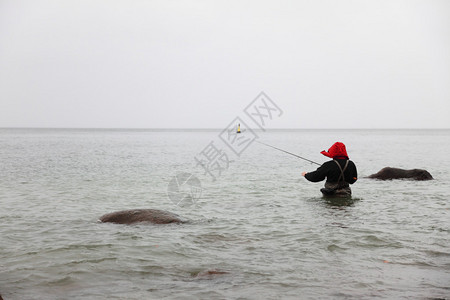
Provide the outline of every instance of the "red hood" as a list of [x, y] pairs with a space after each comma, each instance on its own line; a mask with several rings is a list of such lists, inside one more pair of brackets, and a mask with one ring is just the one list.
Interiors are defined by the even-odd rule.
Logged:
[[321, 151], [321, 154], [331, 158], [340, 157], [344, 157], [348, 159], [348, 155], [346, 151], [346, 148], [344, 144], [340, 142], [336, 142], [327, 150], [329, 151]]

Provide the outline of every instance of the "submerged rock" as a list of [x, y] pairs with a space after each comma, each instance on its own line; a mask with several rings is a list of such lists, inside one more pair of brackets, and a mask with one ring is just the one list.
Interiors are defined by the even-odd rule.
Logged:
[[127, 210], [114, 212], [106, 214], [100, 217], [100, 222], [107, 222], [121, 224], [131, 224], [145, 222], [155, 224], [183, 223], [187, 221], [181, 219], [180, 216], [170, 212], [156, 209], [134, 209], [132, 210]]
[[432, 180], [433, 178], [431, 174], [427, 171], [422, 169], [415, 169], [407, 170], [398, 168], [386, 167], [378, 172], [367, 177], [370, 178], [383, 180], [400, 179], [425, 180]]

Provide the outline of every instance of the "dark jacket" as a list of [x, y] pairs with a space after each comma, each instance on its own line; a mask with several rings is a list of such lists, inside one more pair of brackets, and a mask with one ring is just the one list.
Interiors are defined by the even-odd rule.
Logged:
[[[319, 167], [316, 171], [310, 172], [305, 175], [306, 179], [312, 182], [318, 182], [323, 180], [326, 178], [326, 182], [333, 183], [338, 183], [339, 177], [341, 175], [341, 171], [335, 162], [332, 160], [326, 162]], [[344, 172], [345, 178], [345, 182], [352, 184], [357, 181], [357, 170], [355, 164], [351, 160], [345, 159], [333, 159], [338, 162], [343, 169], [347, 160], [349, 161], [347, 168]]]

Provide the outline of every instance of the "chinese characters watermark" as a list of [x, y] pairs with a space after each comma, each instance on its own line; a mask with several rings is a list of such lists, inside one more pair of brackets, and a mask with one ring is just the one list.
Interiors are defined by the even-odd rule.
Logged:
[[200, 198], [202, 191], [201, 184], [199, 179], [193, 175], [189, 173], [180, 173], [173, 177], [170, 181], [168, 187], [168, 196], [171, 201], [175, 204], [179, 206], [186, 206], [195, 205], [196, 201]]
[[[244, 116], [238, 116], [234, 119], [222, 130], [218, 136], [219, 139], [227, 148], [231, 150], [233, 155], [239, 158], [242, 154], [253, 142], [259, 138], [258, 134], [248, 124], [254, 124], [259, 129], [265, 132], [270, 121], [280, 116], [284, 113], [277, 104], [262, 91], [243, 111]], [[201, 166], [205, 174], [209, 175], [213, 181], [217, 180], [230, 166], [233, 161], [225, 150], [212, 141], [193, 158], [196, 162], [196, 167]], [[169, 198], [177, 205], [182, 206], [195, 204], [200, 197], [201, 193], [201, 184], [198, 178], [189, 173], [181, 173], [176, 176], [169, 182], [168, 191]]]
[[264, 131], [266, 127], [268, 120], [272, 120], [277, 113], [279, 118], [283, 113], [276, 103], [272, 100], [263, 92], [261, 92], [244, 110], [245, 114]]

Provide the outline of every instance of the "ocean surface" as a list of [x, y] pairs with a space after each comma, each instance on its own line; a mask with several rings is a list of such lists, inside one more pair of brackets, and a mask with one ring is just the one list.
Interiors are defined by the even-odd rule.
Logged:
[[[300, 173], [317, 169], [315, 165], [255, 142], [243, 140], [230, 146], [231, 140], [220, 140], [221, 130], [130, 130], [0, 129], [0, 293], [5, 300], [42, 299], [419, 299], [450, 298], [450, 130], [275, 130], [257, 133], [258, 140], [321, 163], [328, 159], [319, 153], [338, 141], [345, 142], [350, 157], [358, 167], [359, 179], [352, 187], [352, 199], [323, 199], [319, 190], [324, 184], [307, 182]], [[135, 208], [153, 208], [171, 211], [189, 220], [186, 224], [152, 225], [122, 225], [97, 222], [99, 217], [109, 212]], [[435, 180], [421, 182], [406, 180], [382, 181], [363, 178], [387, 166], [409, 169], [420, 168], [428, 170]], [[168, 190], [169, 183], [190, 173], [202, 186], [179, 183]], [[178, 203], [179, 195], [190, 195]]]

